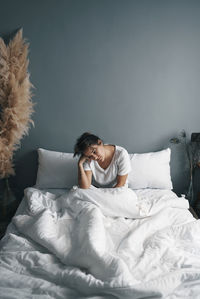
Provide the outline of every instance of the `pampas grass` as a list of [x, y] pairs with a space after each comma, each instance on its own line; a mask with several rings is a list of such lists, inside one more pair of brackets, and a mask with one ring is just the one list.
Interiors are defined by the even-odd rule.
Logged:
[[32, 94], [31, 89], [33, 87], [29, 79], [28, 66], [29, 62], [28, 58], [28, 44], [22, 35], [23, 33], [21, 28], [7, 46], [5, 44], [2, 38], [0, 38], [0, 178], [7, 178], [11, 175], [15, 174], [13, 162], [13, 153], [19, 148], [21, 139], [26, 135], [27, 135], [31, 124], [33, 125], [33, 121], [30, 119], [33, 112]]

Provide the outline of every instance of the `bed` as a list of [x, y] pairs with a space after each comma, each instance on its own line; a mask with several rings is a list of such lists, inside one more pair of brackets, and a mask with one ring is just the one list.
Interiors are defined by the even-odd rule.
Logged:
[[[3, 238], [0, 243], [0, 298], [93, 298], [97, 299], [104, 298], [167, 298], [200, 298], [200, 223], [189, 211], [188, 201], [183, 197], [179, 197], [172, 191], [172, 187], [169, 169], [170, 153], [169, 149], [154, 153], [142, 154], [135, 154], [130, 156], [135, 172], [130, 174], [129, 191], [123, 189], [111, 191], [116, 193], [111, 196], [109, 190], [92, 189], [83, 191], [76, 186], [72, 188], [76, 174], [75, 163], [70, 154], [63, 154], [39, 149], [39, 164], [36, 185], [25, 189], [24, 197]], [[66, 162], [70, 175], [66, 179], [66, 166]]]

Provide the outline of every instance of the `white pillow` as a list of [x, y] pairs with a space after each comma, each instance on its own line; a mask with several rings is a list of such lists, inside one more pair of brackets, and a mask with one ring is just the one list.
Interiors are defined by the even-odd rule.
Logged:
[[171, 179], [170, 170], [170, 158], [171, 152], [170, 147], [166, 149], [161, 151], [141, 154], [130, 154], [130, 156], [132, 171], [130, 172], [128, 177], [129, 187], [133, 189], [153, 188], [160, 189], [167, 189], [171, 190], [173, 188]]
[[40, 148], [38, 150], [38, 169], [36, 183], [36, 188], [70, 188], [74, 186], [72, 185], [77, 185], [78, 181], [77, 158], [73, 158], [73, 153], [65, 153], [47, 150]]

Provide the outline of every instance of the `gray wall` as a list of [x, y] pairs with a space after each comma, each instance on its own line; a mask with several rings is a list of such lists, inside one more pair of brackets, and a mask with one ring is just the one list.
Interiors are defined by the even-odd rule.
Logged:
[[[159, 150], [169, 146], [169, 139], [184, 129], [190, 136], [191, 132], [199, 131], [200, 91], [200, 1], [190, 0], [83, 0], [72, 1], [62, 0], [28, 0], [9, 0], [1, 2], [0, 35], [7, 40], [15, 33], [18, 28], [23, 27], [24, 35], [30, 42], [30, 66], [31, 80], [35, 87], [33, 100], [36, 104], [34, 117], [35, 127], [31, 129], [29, 135], [22, 140], [21, 149], [15, 154], [16, 175], [13, 179], [13, 184], [20, 190], [35, 183], [37, 167], [37, 156], [36, 151], [38, 147], [54, 150], [71, 152], [76, 139], [83, 131], [91, 131], [102, 137], [104, 141], [124, 146], [130, 152], [145, 152]], [[172, 146], [172, 173], [175, 191], [184, 192], [187, 185], [187, 175], [181, 146]]]

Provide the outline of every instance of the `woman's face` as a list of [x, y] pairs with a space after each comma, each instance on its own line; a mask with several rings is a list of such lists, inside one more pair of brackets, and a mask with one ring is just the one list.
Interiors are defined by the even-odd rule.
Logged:
[[95, 161], [103, 162], [105, 158], [105, 153], [103, 143], [102, 141], [99, 141], [99, 144], [90, 145], [85, 151], [84, 154], [85, 156], [92, 160], [97, 160]]

